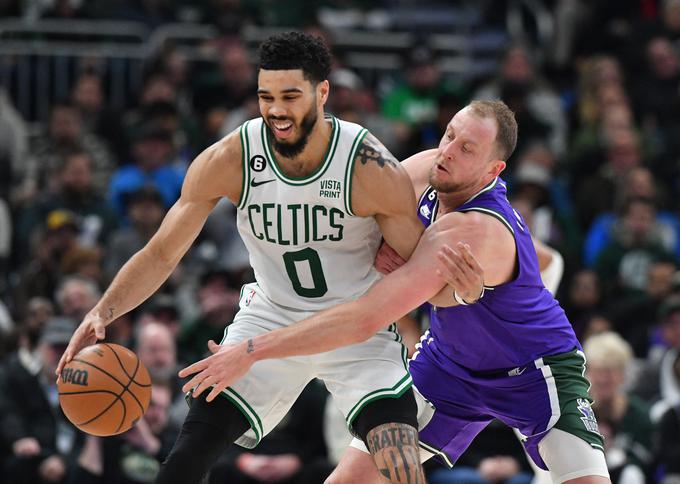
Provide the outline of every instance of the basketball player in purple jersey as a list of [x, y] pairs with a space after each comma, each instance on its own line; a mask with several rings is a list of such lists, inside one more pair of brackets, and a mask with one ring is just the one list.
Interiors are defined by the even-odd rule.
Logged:
[[[409, 368], [418, 391], [434, 406], [434, 412], [423, 411], [420, 434], [422, 458], [436, 457], [452, 466], [476, 435], [495, 417], [521, 432], [526, 451], [540, 468], [549, 470], [554, 481], [578, 484], [609, 482], [601, 439], [591, 407], [588, 381], [584, 378], [585, 362], [581, 348], [561, 307], [541, 282], [536, 252], [527, 225], [507, 201], [505, 184], [499, 176], [516, 145], [517, 127], [513, 114], [501, 101], [476, 101], [454, 115], [437, 149], [417, 154], [404, 162], [419, 197], [418, 215], [427, 228], [410, 260], [374, 285], [365, 296], [322, 312], [297, 324], [253, 338], [238, 345], [214, 348], [214, 354], [180, 372], [181, 377], [197, 373], [185, 386], [200, 392], [211, 385], [216, 393], [242, 375], [257, 360], [328, 351], [341, 346], [358, 343], [426, 301], [432, 302], [431, 329], [425, 334]], [[348, 451], [328, 482], [381, 482], [369, 454], [361, 451], [357, 442]], [[476, 261], [484, 268], [484, 289], [479, 296], [469, 293], [480, 270]], [[373, 452], [394, 439], [386, 435], [367, 443]], [[377, 466], [381, 474], [392, 472], [387, 461]], [[448, 282], [457, 291], [442, 291]]]

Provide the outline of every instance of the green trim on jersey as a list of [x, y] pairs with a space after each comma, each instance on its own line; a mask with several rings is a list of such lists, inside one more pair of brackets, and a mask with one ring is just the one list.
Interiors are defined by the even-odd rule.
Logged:
[[236, 205], [238, 209], [243, 209], [248, 199], [249, 189], [250, 168], [249, 164], [250, 156], [250, 148], [247, 130], [250, 120], [242, 124], [240, 128], [240, 137], [242, 149], [242, 186], [240, 199]]
[[230, 387], [228, 387], [219, 394], [224, 397], [237, 407], [245, 417], [249, 423], [256, 437], [256, 443], [253, 447], [259, 443], [263, 435], [263, 426], [260, 418], [251, 406], [235, 391]]
[[402, 359], [404, 364], [404, 368], [408, 370], [408, 351], [406, 347], [403, 343], [402, 337], [398, 331], [397, 323], [393, 323], [388, 327], [388, 331], [394, 333], [395, 337], [395, 341], [397, 341], [401, 346]]
[[345, 180], [345, 209], [348, 214], [355, 217], [351, 204], [352, 182], [352, 178], [356, 151], [366, 135], [369, 131], [363, 127], [356, 136], [351, 147], [346, 167]]
[[292, 185], [303, 185], [311, 183], [317, 180], [323, 175], [330, 165], [336, 150], [340, 134], [340, 126], [337, 120], [334, 116], [329, 116], [332, 126], [331, 140], [328, 147], [324, 160], [313, 173], [304, 177], [291, 177], [286, 175], [280, 167], [271, 146], [271, 140], [267, 132], [265, 122], [262, 120], [261, 132], [262, 142], [265, 154], [277, 177], [287, 184]]
[[413, 383], [410, 373], [406, 370], [406, 375], [391, 388], [385, 388], [376, 390], [367, 394], [359, 400], [349, 412], [346, 418], [347, 425], [350, 429], [354, 421], [365, 406], [374, 401], [383, 398], [399, 398], [408, 390], [412, 387]]

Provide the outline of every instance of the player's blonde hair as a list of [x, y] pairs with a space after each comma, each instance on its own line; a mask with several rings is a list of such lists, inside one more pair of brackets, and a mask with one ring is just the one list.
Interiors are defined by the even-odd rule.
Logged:
[[584, 345], [584, 350], [588, 364], [607, 367], [621, 370], [625, 370], [633, 357], [633, 353], [630, 344], [623, 339], [619, 334], [611, 331], [596, 334], [588, 338]]
[[505, 162], [511, 156], [515, 149], [517, 141], [517, 123], [514, 114], [504, 102], [499, 100], [478, 100], [470, 102], [469, 106], [473, 113], [480, 117], [484, 118], [491, 117], [495, 119], [497, 125], [496, 144], [499, 158]]

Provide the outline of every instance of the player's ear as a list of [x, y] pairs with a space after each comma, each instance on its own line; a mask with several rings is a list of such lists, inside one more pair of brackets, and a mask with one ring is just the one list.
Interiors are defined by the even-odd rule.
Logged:
[[491, 165], [491, 169], [490, 172], [493, 176], [494, 178], [500, 175], [500, 174], [506, 167], [506, 162], [502, 160], [494, 160]]
[[321, 102], [324, 106], [328, 98], [330, 89], [328, 80], [323, 80], [317, 84], [317, 97]]

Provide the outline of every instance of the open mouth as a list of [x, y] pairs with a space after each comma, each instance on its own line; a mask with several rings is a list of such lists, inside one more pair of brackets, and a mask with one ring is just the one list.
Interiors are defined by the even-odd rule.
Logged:
[[448, 170], [445, 169], [442, 165], [438, 164], [436, 164], [436, 168], [438, 172], [443, 173], [444, 173], [448, 174]]
[[291, 134], [293, 130], [293, 123], [288, 120], [270, 120], [270, 124], [273, 132], [276, 137], [283, 139], [288, 138]]

